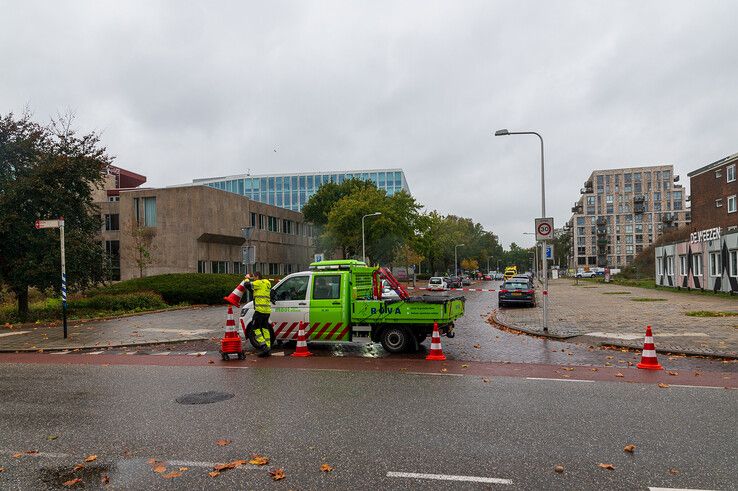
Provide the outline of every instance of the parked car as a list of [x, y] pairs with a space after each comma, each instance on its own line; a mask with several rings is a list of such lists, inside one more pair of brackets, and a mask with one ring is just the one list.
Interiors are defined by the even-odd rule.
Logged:
[[428, 284], [428, 290], [436, 290], [441, 291], [445, 290], [449, 287], [443, 277], [430, 277]]
[[493, 278], [493, 279], [497, 281], [505, 279], [504, 278], [504, 276], [502, 272], [495, 272]]
[[488, 273], [484, 275], [483, 276], [483, 280], [486, 281], [491, 281], [493, 279], [493, 275], [492, 273]]
[[399, 295], [396, 291], [392, 289], [387, 281], [383, 279], [381, 282], [382, 288], [382, 298], [395, 299], [399, 299]]
[[524, 281], [528, 283], [532, 288], [534, 284], [534, 282], [533, 277], [526, 274], [519, 274], [514, 276], [508, 281]]
[[448, 288], [460, 288], [462, 287], [462, 283], [461, 278], [453, 276], [448, 278]]
[[502, 284], [498, 293], [498, 303], [501, 308], [511, 304], [524, 304], [535, 308], [536, 303], [535, 290], [529, 282], [523, 280], [513, 279], [511, 280], [507, 280]]
[[467, 276], [464, 276], [461, 282], [462, 284], [462, 286], [467, 286], [471, 285], [471, 278]]
[[577, 272], [576, 277], [579, 278], [592, 278], [596, 276], [596, 273], [593, 271], [579, 271], [581, 272]]

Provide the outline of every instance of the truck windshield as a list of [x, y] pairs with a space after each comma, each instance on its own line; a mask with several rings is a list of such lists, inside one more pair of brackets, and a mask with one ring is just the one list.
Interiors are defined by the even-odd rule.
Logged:
[[305, 300], [308, 288], [309, 276], [304, 275], [290, 278], [285, 281], [275, 289], [275, 300], [279, 301], [300, 300]]

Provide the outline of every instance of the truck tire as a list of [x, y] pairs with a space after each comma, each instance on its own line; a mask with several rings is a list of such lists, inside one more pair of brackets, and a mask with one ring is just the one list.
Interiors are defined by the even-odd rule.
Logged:
[[410, 334], [404, 327], [388, 327], [382, 331], [381, 338], [380, 340], [383, 347], [388, 353], [401, 353], [407, 350], [410, 343]]

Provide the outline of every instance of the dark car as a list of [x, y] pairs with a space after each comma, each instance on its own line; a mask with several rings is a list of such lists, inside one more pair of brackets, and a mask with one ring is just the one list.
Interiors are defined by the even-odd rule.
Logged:
[[532, 289], [534, 286], [534, 281], [533, 277], [526, 274], [520, 274], [513, 276], [509, 281], [527, 282], [530, 286]]
[[535, 290], [530, 282], [526, 281], [523, 279], [512, 279], [504, 282], [501, 286], [498, 293], [498, 302], [500, 307], [512, 304], [523, 304], [535, 307], [536, 303]]
[[462, 281], [460, 277], [450, 276], [452, 277], [449, 277], [447, 282], [448, 284], [448, 288], [461, 288], [462, 286]]

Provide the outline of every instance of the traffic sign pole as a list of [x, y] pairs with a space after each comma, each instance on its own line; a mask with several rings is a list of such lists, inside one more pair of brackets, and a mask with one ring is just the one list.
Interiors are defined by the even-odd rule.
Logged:
[[545, 218], [545, 204], [543, 210], [544, 217], [535, 219], [536, 239], [541, 241], [542, 270], [544, 287], [543, 292], [543, 330], [547, 332], [548, 330], [548, 260], [546, 252], [547, 248], [547, 239], [552, 237], [554, 228], [553, 218]]
[[68, 332], [67, 323], [67, 284], [65, 262], [65, 239], [64, 232], [65, 228], [63, 219], [61, 219], [59, 228], [60, 230], [61, 256], [62, 303], [63, 325], [63, 335], [64, 339], [67, 339]]

